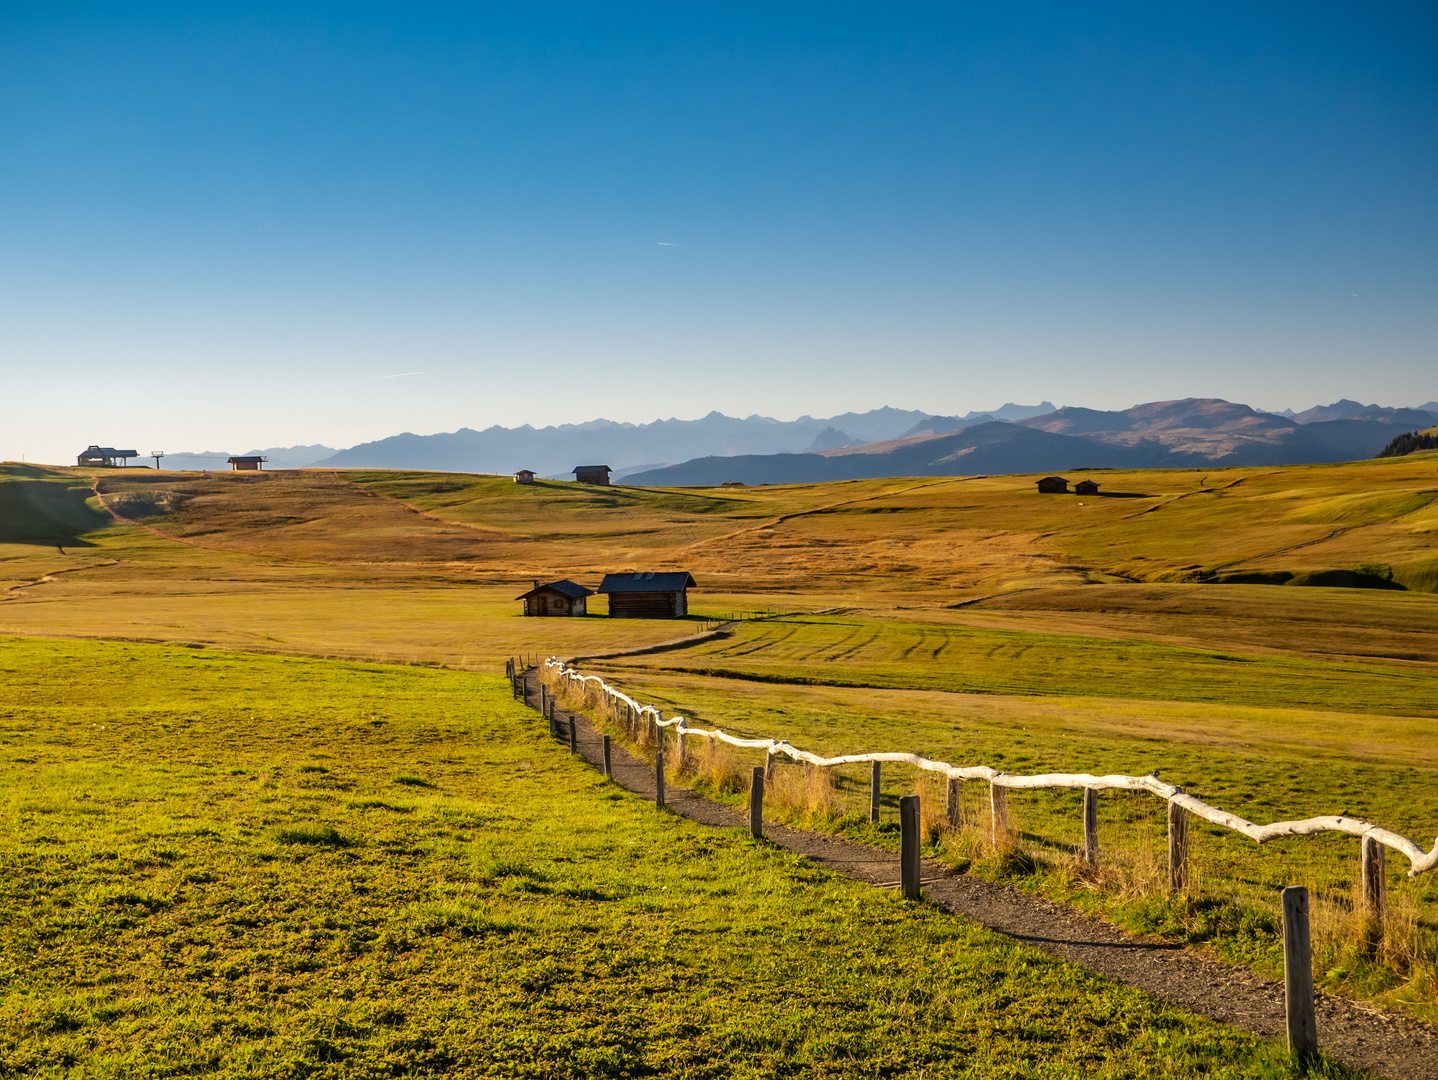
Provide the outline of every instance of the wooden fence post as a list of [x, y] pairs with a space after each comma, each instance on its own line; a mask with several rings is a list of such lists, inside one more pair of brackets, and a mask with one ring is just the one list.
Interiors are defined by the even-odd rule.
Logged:
[[767, 750], [764, 771], [766, 781], [772, 781], [775, 762], [775, 754], [772, 747]]
[[920, 870], [920, 798], [917, 794], [900, 797], [901, 853], [901, 886], [904, 897], [911, 900], [921, 899]]
[[870, 822], [878, 822], [880, 815], [881, 781], [881, 764], [878, 760], [871, 762]]
[[608, 734], [604, 734], [602, 741], [602, 752], [603, 774], [606, 779], [612, 779], [611, 752], [611, 738]]
[[1098, 830], [1097, 817], [1099, 791], [1094, 788], [1084, 788], [1083, 823], [1084, 828], [1083, 859], [1090, 867], [1097, 867], [1099, 863]]
[[1186, 888], [1188, 880], [1188, 812], [1180, 806], [1169, 800], [1168, 807], [1168, 843], [1169, 887], [1170, 891], [1177, 892]]
[[568, 733], [569, 749], [571, 754], [577, 754], [577, 722], [578, 718], [577, 714], [571, 713], [568, 728]]
[[540, 684], [539, 691], [540, 710], [543, 714], [546, 710], [546, 689], [542, 681]]
[[1375, 944], [1383, 938], [1386, 901], [1385, 846], [1372, 837], [1364, 836], [1361, 843], [1362, 863], [1361, 888], [1365, 937], [1371, 944]]
[[961, 793], [961, 779], [951, 776], [947, 781], [946, 790], [946, 816], [948, 824], [956, 829], [961, 823], [962, 814]]
[[749, 822], [751, 834], [755, 839], [763, 839], [763, 828], [764, 772], [762, 766], [754, 766], [752, 770], [749, 812]]
[[676, 728], [676, 734], [677, 772], [683, 773], [686, 763], [686, 737], [685, 733], [686, 719], [681, 717]]
[[1284, 950], [1284, 971], [1288, 1044], [1290, 1053], [1303, 1062], [1317, 1055], [1318, 1046], [1309, 925], [1309, 896], [1306, 887], [1292, 886], [1283, 889], [1282, 896]]
[[991, 820], [992, 828], [992, 842], [995, 848], [1006, 847], [1009, 841], [1009, 827], [1006, 803], [1006, 796], [1005, 789], [1000, 785], [991, 782], [990, 787]]
[[656, 753], [655, 759], [656, 777], [656, 806], [661, 807], [666, 805], [665, 798], [664, 755], [661, 747]]

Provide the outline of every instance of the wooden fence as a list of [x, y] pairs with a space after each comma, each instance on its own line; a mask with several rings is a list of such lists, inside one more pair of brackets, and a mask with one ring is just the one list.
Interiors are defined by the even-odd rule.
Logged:
[[[557, 734], [553, 693], [547, 693], [546, 682], [556, 684], [578, 696], [586, 706], [607, 711], [637, 738], [656, 747], [656, 805], [665, 805], [664, 771], [665, 729], [673, 729], [679, 768], [685, 765], [688, 738], [700, 738], [766, 752], [765, 766], [752, 768], [748, 823], [755, 838], [762, 836], [764, 788], [779, 755], [816, 768], [871, 762], [870, 816], [877, 820], [882, 763], [901, 763], [946, 776], [948, 821], [958, 824], [959, 785], [968, 780], [988, 783], [994, 843], [998, 846], [1010, 841], [1005, 795], [1007, 789], [1083, 788], [1084, 840], [1081, 853], [1090, 864], [1097, 861], [1097, 795], [1102, 790], [1146, 791], [1167, 802], [1170, 890], [1187, 886], [1188, 815], [1234, 830], [1260, 844], [1279, 838], [1339, 832], [1360, 837], [1362, 856], [1362, 896], [1367, 915], [1381, 932], [1385, 846], [1409, 858], [1409, 877], [1438, 868], [1438, 838], [1429, 853], [1409, 839], [1365, 821], [1344, 816], [1322, 816], [1261, 826], [1184, 793], [1181, 787], [1162, 782], [1156, 773], [1144, 776], [1045, 773], [1033, 775], [1010, 774], [985, 766], [957, 766], [908, 753], [868, 753], [826, 757], [801, 750], [785, 740], [735, 737], [715, 728], [691, 728], [686, 717], [664, 718], [658, 708], [642, 705], [598, 676], [584, 675], [554, 657], [530, 666], [527, 658], [507, 661], [506, 672], [518, 697], [522, 692], [522, 675], [533, 666], [540, 672], [540, 709], [549, 718], [551, 734]], [[1307, 888], [1293, 885], [1283, 890], [1281, 901], [1283, 934], [1285, 1015], [1289, 1050], [1301, 1061], [1312, 1059], [1318, 1050]], [[900, 799], [901, 851], [899, 884], [906, 897], [920, 898], [920, 800], [913, 794]], [[605, 777], [612, 776], [610, 735], [602, 736], [602, 765]], [[568, 724], [570, 753], [577, 752], [575, 724]]]
[[734, 737], [716, 728], [692, 728], [683, 715], [665, 719], [656, 707], [642, 705], [598, 676], [581, 673], [552, 657], [539, 666], [542, 679], [560, 685], [582, 697], [589, 704], [606, 707], [614, 716], [625, 712], [635, 721], [646, 725], [662, 746], [664, 729], [674, 729], [681, 763], [687, 738], [712, 739], [735, 747], [766, 750], [765, 775], [772, 777], [773, 762], [779, 756], [818, 767], [873, 763], [875, 789], [881, 763], [900, 763], [944, 776], [948, 782], [947, 800], [951, 821], [955, 820], [961, 782], [976, 781], [988, 783], [994, 843], [1004, 843], [1008, 835], [1006, 791], [1057, 788], [1085, 789], [1085, 851], [1093, 862], [1096, 858], [1096, 795], [1103, 790], [1145, 791], [1168, 802], [1170, 888], [1182, 888], [1187, 881], [1188, 815], [1193, 815], [1262, 844], [1275, 839], [1333, 832], [1345, 833], [1361, 839], [1364, 903], [1377, 915], [1381, 904], [1384, 848], [1392, 849], [1410, 860], [1409, 877], [1438, 868], [1438, 838], [1427, 852], [1416, 842], [1365, 820], [1341, 815], [1327, 815], [1260, 825], [1212, 805], [1159, 778], [1157, 772], [1147, 776], [1048, 773], [1032, 775], [1006, 773], [985, 765], [959, 766], [909, 753], [891, 752], [863, 753], [826, 757], [797, 748], [784, 739]]

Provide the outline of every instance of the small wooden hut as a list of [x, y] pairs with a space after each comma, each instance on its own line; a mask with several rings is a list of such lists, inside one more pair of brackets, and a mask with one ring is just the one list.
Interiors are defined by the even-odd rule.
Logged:
[[231, 465], [233, 471], [260, 471], [261, 465], [268, 459], [257, 455], [248, 456], [231, 456], [227, 460]]
[[1086, 479], [1078, 482], [1074, 486], [1074, 493], [1081, 495], [1097, 495], [1100, 485], [1094, 481]]
[[578, 466], [573, 469], [576, 481], [580, 483], [609, 486], [610, 482], [609, 475], [612, 470], [608, 465], [588, 465], [586, 466]]
[[1048, 476], [1037, 481], [1037, 488], [1040, 493], [1068, 493], [1068, 482], [1065, 478], [1054, 476]]
[[687, 588], [697, 586], [691, 574], [686, 571], [673, 572], [643, 572], [606, 575], [597, 591], [609, 596], [609, 617], [634, 618], [680, 618], [687, 615]]
[[524, 615], [553, 617], [572, 616], [582, 616], [587, 614], [587, 596], [594, 595], [592, 591], [567, 579], [543, 584], [537, 581], [531, 590], [515, 599], [524, 601]]
[[533, 484], [536, 475], [533, 471], [525, 469], [521, 469], [514, 474], [514, 482], [520, 484]]

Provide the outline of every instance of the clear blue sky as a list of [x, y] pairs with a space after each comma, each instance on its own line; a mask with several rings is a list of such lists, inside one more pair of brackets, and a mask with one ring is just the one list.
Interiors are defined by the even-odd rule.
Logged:
[[951, 12], [878, 6], [557, 7], [515, 16], [516, 5], [65, 5], [8, 2], [0, 12], [0, 456], [65, 461], [90, 441], [175, 451], [321, 442], [342, 446], [407, 430], [754, 412], [788, 418], [889, 405], [947, 413], [1041, 399], [1106, 408], [1192, 394], [1298, 409], [1344, 396], [1396, 405], [1438, 399], [1438, 17], [1424, 4], [972, 5]]

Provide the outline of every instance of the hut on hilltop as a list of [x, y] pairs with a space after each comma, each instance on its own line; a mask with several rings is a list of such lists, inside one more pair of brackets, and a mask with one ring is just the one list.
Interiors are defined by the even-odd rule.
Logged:
[[267, 458], [257, 455], [248, 455], [244, 456], [231, 456], [227, 460], [232, 467], [232, 471], [260, 471], [261, 464], [267, 461]]
[[520, 484], [533, 484], [536, 475], [533, 471], [525, 469], [521, 469], [514, 474], [514, 482]]
[[608, 465], [576, 466], [572, 471], [577, 482], [605, 486], [611, 485], [609, 475], [612, 470]]
[[1094, 481], [1086, 479], [1078, 482], [1074, 486], [1074, 493], [1081, 495], [1097, 495], [1100, 485]]
[[1054, 476], [1048, 476], [1037, 481], [1037, 488], [1040, 493], [1068, 493], [1068, 482], [1065, 478]]

